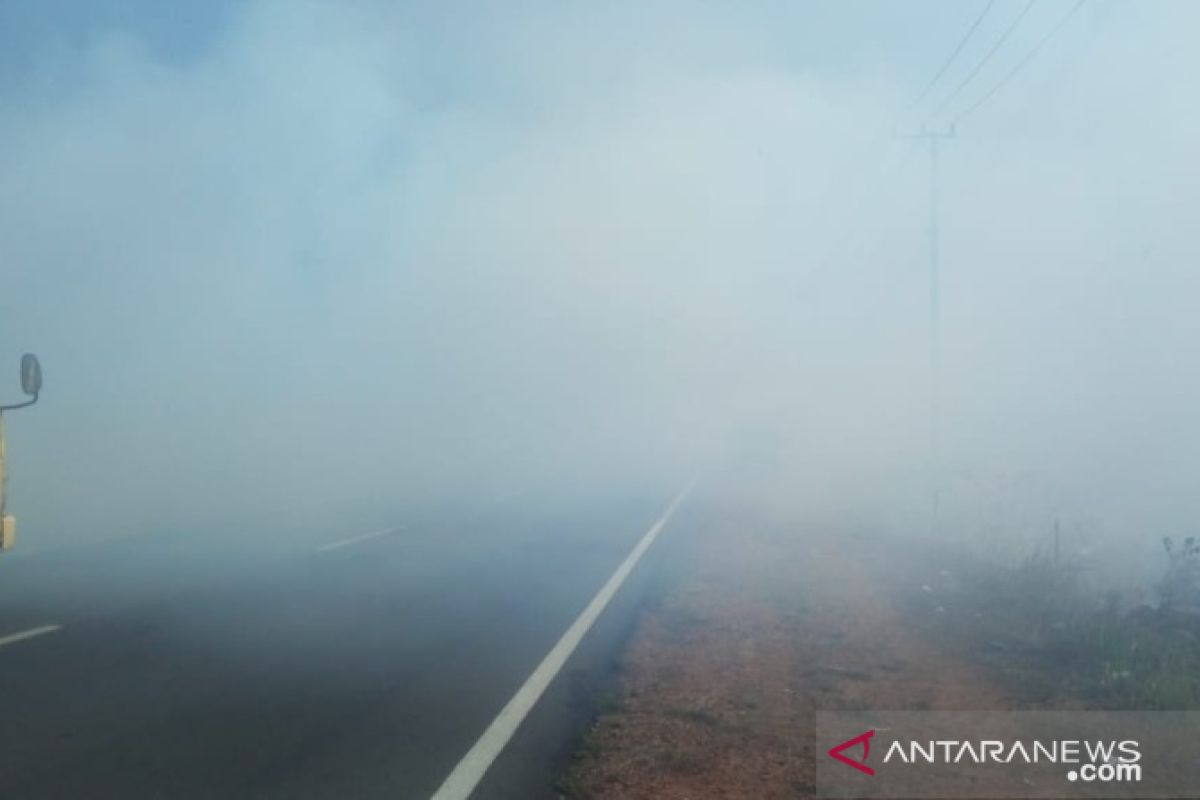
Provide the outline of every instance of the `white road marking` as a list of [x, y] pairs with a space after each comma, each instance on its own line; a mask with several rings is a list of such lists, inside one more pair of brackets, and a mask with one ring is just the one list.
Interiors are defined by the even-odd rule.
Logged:
[[690, 485], [676, 496], [661, 516], [645, 534], [596, 595], [489, 726], [475, 744], [460, 761], [430, 800], [467, 800], [535, 704], [662, 530], [678, 506], [692, 489]]
[[37, 627], [21, 632], [0, 637], [0, 647], [15, 643], [60, 630], [63, 626], [54, 624]]
[[341, 540], [326, 544], [316, 548], [316, 552], [324, 552], [336, 549], [360, 542], [389, 534], [403, 529], [406, 526], [398, 526], [379, 530], [367, 533]]

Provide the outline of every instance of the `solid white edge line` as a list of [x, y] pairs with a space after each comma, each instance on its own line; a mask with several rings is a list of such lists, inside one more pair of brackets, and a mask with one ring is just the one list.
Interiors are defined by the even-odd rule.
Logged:
[[676, 496], [660, 517], [645, 534], [596, 595], [554, 646], [432, 796], [431, 800], [467, 800], [520, 725], [554, 678], [669, 520], [678, 506], [692, 489], [694, 482]]
[[54, 624], [37, 627], [21, 632], [0, 637], [0, 647], [15, 643], [60, 630], [63, 626]]
[[324, 552], [340, 548], [366, 540], [392, 533], [402, 529], [405, 526], [398, 526], [374, 531], [334, 542], [316, 548], [316, 552]]

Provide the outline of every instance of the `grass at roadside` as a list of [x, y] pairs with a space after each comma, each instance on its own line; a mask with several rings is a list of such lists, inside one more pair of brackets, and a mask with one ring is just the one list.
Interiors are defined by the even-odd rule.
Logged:
[[1001, 564], [962, 557], [939, 563], [947, 565], [906, 598], [915, 619], [925, 620], [923, 625], [1000, 676], [1028, 704], [1131, 710], [1200, 709], [1200, 616], [1145, 606], [1124, 609], [1116, 595], [1085, 587], [1078, 569], [1037, 553], [1015, 564]]

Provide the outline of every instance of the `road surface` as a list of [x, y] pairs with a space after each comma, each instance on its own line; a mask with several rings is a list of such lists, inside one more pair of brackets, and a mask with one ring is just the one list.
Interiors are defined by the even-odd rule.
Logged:
[[[511, 508], [424, 510], [359, 525], [298, 532], [225, 531], [218, 535], [153, 534], [106, 543], [39, 551], [35, 546], [0, 557], [0, 798], [426, 798], [433, 794], [662, 513], [668, 499], [658, 496], [533, 512]], [[590, 712], [586, 699], [606, 677], [656, 557], [652, 548], [482, 780], [474, 798], [553, 798], [552, 785]]]

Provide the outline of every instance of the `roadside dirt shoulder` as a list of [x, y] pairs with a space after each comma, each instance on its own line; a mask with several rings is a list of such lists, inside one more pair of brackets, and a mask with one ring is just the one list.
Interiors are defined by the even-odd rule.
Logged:
[[797, 531], [764, 522], [715, 525], [682, 533], [659, 600], [643, 610], [622, 667], [620, 697], [596, 723], [561, 789], [567, 796], [590, 800], [604, 798], [705, 800], [709, 798], [794, 798], [814, 794], [814, 714], [816, 709], [950, 709], [1011, 707], [1011, 698], [974, 668], [945, 652], [904, 621], [893, 598], [905, 588], [889, 584], [889, 555], [881, 544], [846, 553], [831, 531]]

